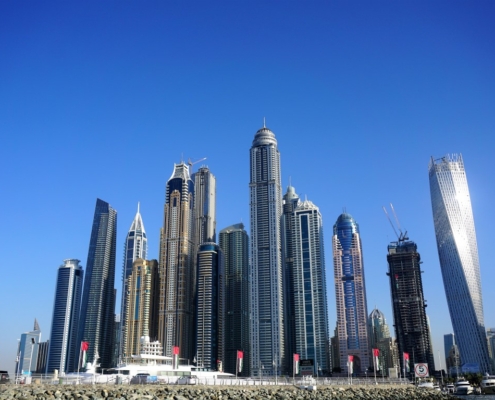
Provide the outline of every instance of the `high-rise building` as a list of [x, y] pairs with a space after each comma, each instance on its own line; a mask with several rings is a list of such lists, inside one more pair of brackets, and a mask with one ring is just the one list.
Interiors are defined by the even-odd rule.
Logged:
[[[293, 222], [294, 212], [299, 202], [299, 197], [292, 186], [289, 185], [286, 193], [283, 198], [283, 207], [282, 230], [281, 228], [283, 251], [284, 293], [286, 345], [286, 351], [288, 356], [297, 353], [296, 348], [295, 306], [294, 301], [294, 255], [293, 232]], [[293, 369], [294, 365], [290, 362], [288, 366], [288, 373], [293, 376]]]
[[78, 331], [83, 280], [84, 272], [77, 259], [66, 259], [63, 264], [58, 269], [53, 312], [46, 373], [52, 373], [55, 369], [61, 372], [72, 372], [77, 370], [77, 364], [79, 352], [78, 337]]
[[448, 334], [445, 334], [444, 337], [444, 352], [446, 361], [447, 371], [449, 367], [447, 360], [451, 349], [454, 346], [455, 342], [454, 334], [452, 333]]
[[141, 346], [141, 337], [148, 337], [153, 341], [157, 339], [158, 333], [158, 300], [159, 288], [158, 265], [157, 260], [144, 260], [138, 257], [133, 264], [133, 269], [127, 280], [126, 289], [127, 287], [126, 301], [127, 309], [125, 314], [126, 318], [123, 324], [123, 355], [124, 359], [129, 359], [133, 355], [140, 354]]
[[299, 203], [293, 213], [292, 224], [292, 233], [293, 259], [292, 263], [293, 289], [295, 317], [295, 352], [304, 360], [313, 359], [314, 375], [326, 375], [330, 373], [328, 350], [328, 312], [326, 290], [326, 283], [322, 217], [318, 208], [311, 202], [306, 200]]
[[18, 363], [16, 366], [16, 372], [23, 374], [31, 373], [35, 373], [37, 369], [37, 360], [38, 356], [39, 344], [41, 340], [41, 331], [38, 323], [35, 318], [33, 330], [22, 334], [21, 335], [18, 352]]
[[88, 253], [81, 305], [81, 312], [80, 316], [78, 342], [84, 341], [88, 343], [87, 360], [95, 364], [100, 364], [101, 368], [111, 368], [114, 350], [113, 342], [114, 332], [115, 294], [114, 285], [115, 277], [116, 243], [117, 212], [105, 201], [97, 199]]
[[236, 370], [237, 350], [243, 351], [244, 358], [242, 370], [239, 376], [250, 376], [249, 315], [249, 269], [248, 236], [243, 224], [239, 223], [228, 227], [221, 230], [219, 234], [219, 245], [224, 254], [225, 276], [225, 357], [224, 371], [235, 374]]
[[489, 328], [487, 331], [487, 336], [489, 352], [490, 359], [492, 371], [495, 371], [495, 328]]
[[453, 328], [462, 363], [478, 364], [479, 372], [484, 373], [489, 372], [490, 368], [484, 321], [480, 272], [475, 228], [469, 190], [462, 155], [448, 155], [437, 160], [431, 159], [429, 166], [430, 191], [435, 231], [441, 270]]
[[389, 243], [387, 259], [389, 267], [387, 274], [390, 279], [391, 294], [394, 319], [394, 324], [400, 358], [401, 370], [404, 374], [404, 360], [403, 353], [408, 353], [411, 364], [418, 363], [427, 363], [430, 371], [435, 370], [429, 327], [425, 310], [426, 302], [424, 298], [422, 282], [422, 272], [420, 268], [420, 255], [417, 251], [417, 245], [401, 236], [399, 241]]
[[46, 372], [47, 363], [49, 346], [49, 340], [46, 341], [38, 343], [38, 352], [36, 368], [36, 373], [39, 374], [45, 374]]
[[250, 276], [251, 288], [250, 304], [251, 312], [250, 320], [251, 338], [251, 375], [266, 375], [285, 374], [287, 370], [285, 348], [285, 333], [282, 260], [281, 249], [281, 230], [282, 202], [280, 160], [280, 154], [277, 147], [277, 141], [273, 132], [264, 126], [256, 132], [250, 151], [250, 192], [251, 264]]
[[128, 291], [127, 286], [127, 281], [133, 270], [133, 264], [136, 259], [140, 259], [145, 260], [147, 256], [147, 238], [144, 226], [140, 212], [140, 206], [138, 202], [138, 209], [127, 235], [124, 248], [124, 261], [122, 279], [121, 306], [120, 317], [121, 324], [120, 339], [120, 355], [123, 356], [125, 348], [123, 343], [127, 341], [125, 337], [124, 326], [124, 321], [126, 321], [127, 299], [127, 295]]
[[[368, 329], [370, 337], [370, 345], [371, 349], [378, 349], [379, 351], [377, 371], [381, 371], [384, 376], [388, 376], [390, 368], [398, 367], [398, 358], [395, 341], [391, 337], [389, 328], [384, 315], [381, 311], [376, 308], [369, 314], [368, 325]], [[376, 361], [372, 360], [371, 364], [375, 368]], [[370, 357], [374, 357], [372, 352]]]
[[196, 295], [197, 300], [196, 327], [195, 331], [196, 333], [195, 344], [197, 365], [210, 370], [223, 370], [224, 358], [225, 311], [225, 297], [224, 264], [223, 254], [219, 246], [214, 243], [204, 243], [199, 246], [197, 257], [197, 286]]
[[198, 246], [203, 243], [212, 242], [216, 242], [216, 179], [207, 166], [202, 166], [197, 172], [192, 175], [192, 180], [194, 181], [195, 199], [195, 231], [196, 237], [195, 241]]
[[340, 360], [340, 368], [347, 373], [349, 356], [353, 356], [353, 374], [363, 374], [370, 366], [369, 342], [368, 338], [367, 323], [368, 318], [362, 248], [358, 225], [350, 214], [343, 213], [338, 218], [333, 228], [333, 237], [332, 241], [333, 247], [334, 271], [336, 298]]
[[160, 283], [159, 316], [159, 329], [158, 340], [162, 343], [165, 356], [172, 356], [173, 346], [179, 346], [179, 358], [187, 359], [192, 363], [194, 356], [193, 344], [194, 336], [194, 313], [196, 276], [195, 265], [196, 245], [194, 231], [194, 184], [189, 175], [189, 168], [185, 163], [175, 164], [173, 173], [167, 183], [163, 226], [160, 233], [160, 254], [159, 267]]

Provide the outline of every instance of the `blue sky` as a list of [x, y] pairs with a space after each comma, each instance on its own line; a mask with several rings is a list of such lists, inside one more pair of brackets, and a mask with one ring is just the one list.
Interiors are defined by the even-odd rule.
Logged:
[[331, 332], [336, 324], [331, 249], [332, 226], [344, 208], [358, 221], [362, 235], [369, 313], [375, 305], [384, 312], [390, 327], [393, 323], [386, 260], [387, 244], [396, 238], [381, 208], [392, 202], [411, 240], [416, 241], [423, 260], [423, 283], [431, 324], [436, 362], [443, 351], [443, 334], [452, 332], [438, 260], [429, 198], [428, 165], [431, 156], [440, 157], [448, 153], [462, 153], [467, 170], [478, 237], [486, 326], [495, 328], [495, 271], [491, 254], [495, 191], [492, 165], [495, 123], [495, 4], [491, 1], [235, 1], [62, 2], [10, 1], [0, 2], [0, 166], [3, 264], [0, 285], [0, 369], [13, 370], [17, 340], [38, 318], [44, 340], [49, 337], [57, 268], [65, 258], [77, 258], [85, 266], [96, 197], [109, 202], [118, 212], [117, 289], [120, 296], [123, 243], [139, 202], [149, 241], [149, 257], [158, 258], [159, 230], [162, 223], [165, 185], [177, 161], [203, 158], [217, 178], [217, 230], [242, 220], [248, 226], [249, 149], [256, 131], [265, 122], [278, 138], [284, 191], [290, 179], [298, 194], [319, 206], [324, 220]]

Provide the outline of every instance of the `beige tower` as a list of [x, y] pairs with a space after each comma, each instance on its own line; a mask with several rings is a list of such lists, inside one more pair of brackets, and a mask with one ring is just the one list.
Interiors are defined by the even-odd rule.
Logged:
[[140, 341], [141, 337], [148, 337], [155, 341], [157, 337], [158, 315], [158, 295], [159, 291], [158, 264], [157, 260], [149, 260], [137, 259], [133, 264], [132, 272], [127, 279], [126, 310], [123, 330], [124, 332], [123, 339], [124, 359], [140, 353]]

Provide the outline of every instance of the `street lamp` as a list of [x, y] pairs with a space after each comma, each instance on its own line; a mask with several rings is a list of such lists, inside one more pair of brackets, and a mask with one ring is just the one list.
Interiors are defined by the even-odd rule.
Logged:
[[17, 339], [18, 343], [17, 356], [17, 363], [16, 367], [15, 380], [16, 384], [18, 384], [19, 376], [20, 358], [20, 339]]

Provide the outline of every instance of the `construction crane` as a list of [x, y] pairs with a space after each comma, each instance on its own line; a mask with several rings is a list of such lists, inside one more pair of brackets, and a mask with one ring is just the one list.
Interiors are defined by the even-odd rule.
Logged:
[[390, 203], [390, 207], [393, 213], [397, 226], [399, 230], [400, 234], [397, 234], [397, 232], [389, 215], [385, 207], [383, 205], [383, 209], [387, 218], [393, 229], [395, 234], [397, 237], [399, 242], [401, 242], [409, 239], [407, 236], [407, 230], [403, 233], [396, 213], [392, 204], [393, 203]]
[[191, 159], [192, 158], [189, 158], [187, 164], [188, 162], [189, 168], [189, 172], [192, 173], [192, 167], [193, 165], [198, 163], [207, 159], [208, 158], [204, 157], [200, 159], [193, 162]]

